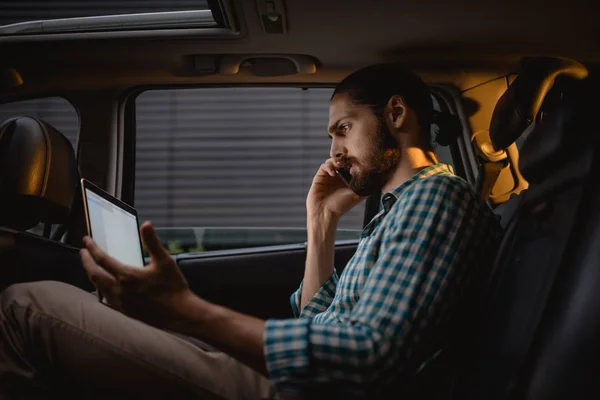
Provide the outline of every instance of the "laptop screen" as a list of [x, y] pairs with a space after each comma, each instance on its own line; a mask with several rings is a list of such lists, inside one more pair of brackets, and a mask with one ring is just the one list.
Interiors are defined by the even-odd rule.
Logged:
[[109, 255], [123, 263], [133, 266], [143, 267], [144, 263], [139, 235], [139, 229], [136, 216], [119, 207], [86, 188], [85, 190], [86, 194], [89, 216], [91, 235], [96, 244]]

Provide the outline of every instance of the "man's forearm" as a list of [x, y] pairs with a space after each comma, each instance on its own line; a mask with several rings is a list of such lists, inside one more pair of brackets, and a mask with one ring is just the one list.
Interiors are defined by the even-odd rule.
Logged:
[[334, 267], [334, 254], [335, 234], [338, 220], [334, 217], [323, 217], [321, 218], [309, 218], [307, 224], [308, 245], [304, 277], [300, 301], [300, 309], [301, 311], [304, 307], [317, 292], [320, 288], [332, 275]]
[[[251, 316], [245, 315], [218, 305], [213, 304], [202, 299], [190, 292], [176, 308], [182, 312], [177, 317], [177, 325], [168, 328], [181, 333], [196, 337], [214, 346], [264, 375], [268, 376], [264, 351], [264, 339], [265, 321]], [[308, 246], [304, 282], [301, 297], [302, 306], [311, 299], [333, 272], [335, 234], [337, 223], [336, 218], [325, 218], [319, 221], [310, 220], [308, 224]]]
[[268, 376], [265, 359], [263, 338], [265, 327], [265, 321], [206, 301], [190, 293], [181, 306], [182, 314], [177, 325], [169, 328], [180, 333], [195, 337], [212, 345], [262, 374]]

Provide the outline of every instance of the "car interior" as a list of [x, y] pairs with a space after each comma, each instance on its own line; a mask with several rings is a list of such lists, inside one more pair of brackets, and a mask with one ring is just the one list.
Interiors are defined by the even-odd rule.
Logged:
[[[19, 282], [58, 280], [92, 291], [78, 254], [86, 228], [79, 180], [84, 177], [153, 220], [194, 292], [209, 301], [261, 318], [292, 318], [289, 297], [302, 280], [306, 253], [304, 202], [312, 176], [329, 151], [326, 128], [329, 97], [337, 82], [358, 68], [381, 62], [399, 62], [419, 74], [430, 87], [434, 106], [457, 124], [436, 129], [460, 129], [457, 140], [434, 148], [497, 214], [505, 233], [494, 265], [483, 266], [490, 278], [465, 303], [463, 316], [434, 361], [406, 380], [406, 395], [420, 393], [421, 398], [458, 399], [549, 399], [600, 398], [600, 188], [595, 172], [600, 170], [600, 149], [595, 119], [600, 89], [596, 75], [600, 59], [597, 4], [580, 0], [569, 2], [422, 2], [277, 0], [147, 1], [34, 2], [0, 1], [0, 290]], [[355, 252], [360, 231], [379, 210], [379, 196], [372, 196], [341, 225], [336, 242], [335, 263], [338, 274]]]

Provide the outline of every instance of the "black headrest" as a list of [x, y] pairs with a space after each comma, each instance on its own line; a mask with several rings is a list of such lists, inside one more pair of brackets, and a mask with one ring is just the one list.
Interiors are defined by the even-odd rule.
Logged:
[[534, 120], [546, 95], [553, 85], [555, 80], [558, 76], [566, 76], [576, 79], [584, 79], [588, 74], [588, 70], [581, 64], [572, 60], [561, 58], [534, 58], [526, 63], [515, 80], [501, 97], [494, 110], [489, 131], [491, 140], [494, 146], [498, 150], [506, 148], [516, 141], [519, 137]]
[[78, 180], [78, 170], [73, 147], [66, 137], [49, 124], [31, 117], [17, 117], [5, 121], [0, 127], [0, 226], [21, 230], [31, 229], [40, 222], [53, 224], [66, 222], [73, 200]]
[[578, 163], [572, 164], [573, 159], [580, 163], [586, 161], [587, 150], [593, 150], [598, 139], [594, 127], [596, 125], [595, 118], [600, 102], [596, 99], [597, 81], [591, 76], [584, 80], [577, 80], [564, 76], [556, 79], [554, 86], [545, 98], [534, 126], [519, 151], [519, 169], [523, 176], [531, 183], [539, 183], [550, 177], [554, 177], [556, 171], [568, 172], [568, 176], [573, 178], [577, 175], [577, 171], [566, 171], [571, 168], [584, 170]]

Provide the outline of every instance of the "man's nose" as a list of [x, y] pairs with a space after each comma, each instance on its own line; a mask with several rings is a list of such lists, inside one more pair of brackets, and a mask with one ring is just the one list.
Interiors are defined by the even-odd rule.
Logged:
[[330, 152], [330, 157], [336, 159], [341, 157], [344, 155], [344, 151], [343, 146], [341, 146], [337, 141], [336, 143], [335, 138], [331, 145]]

